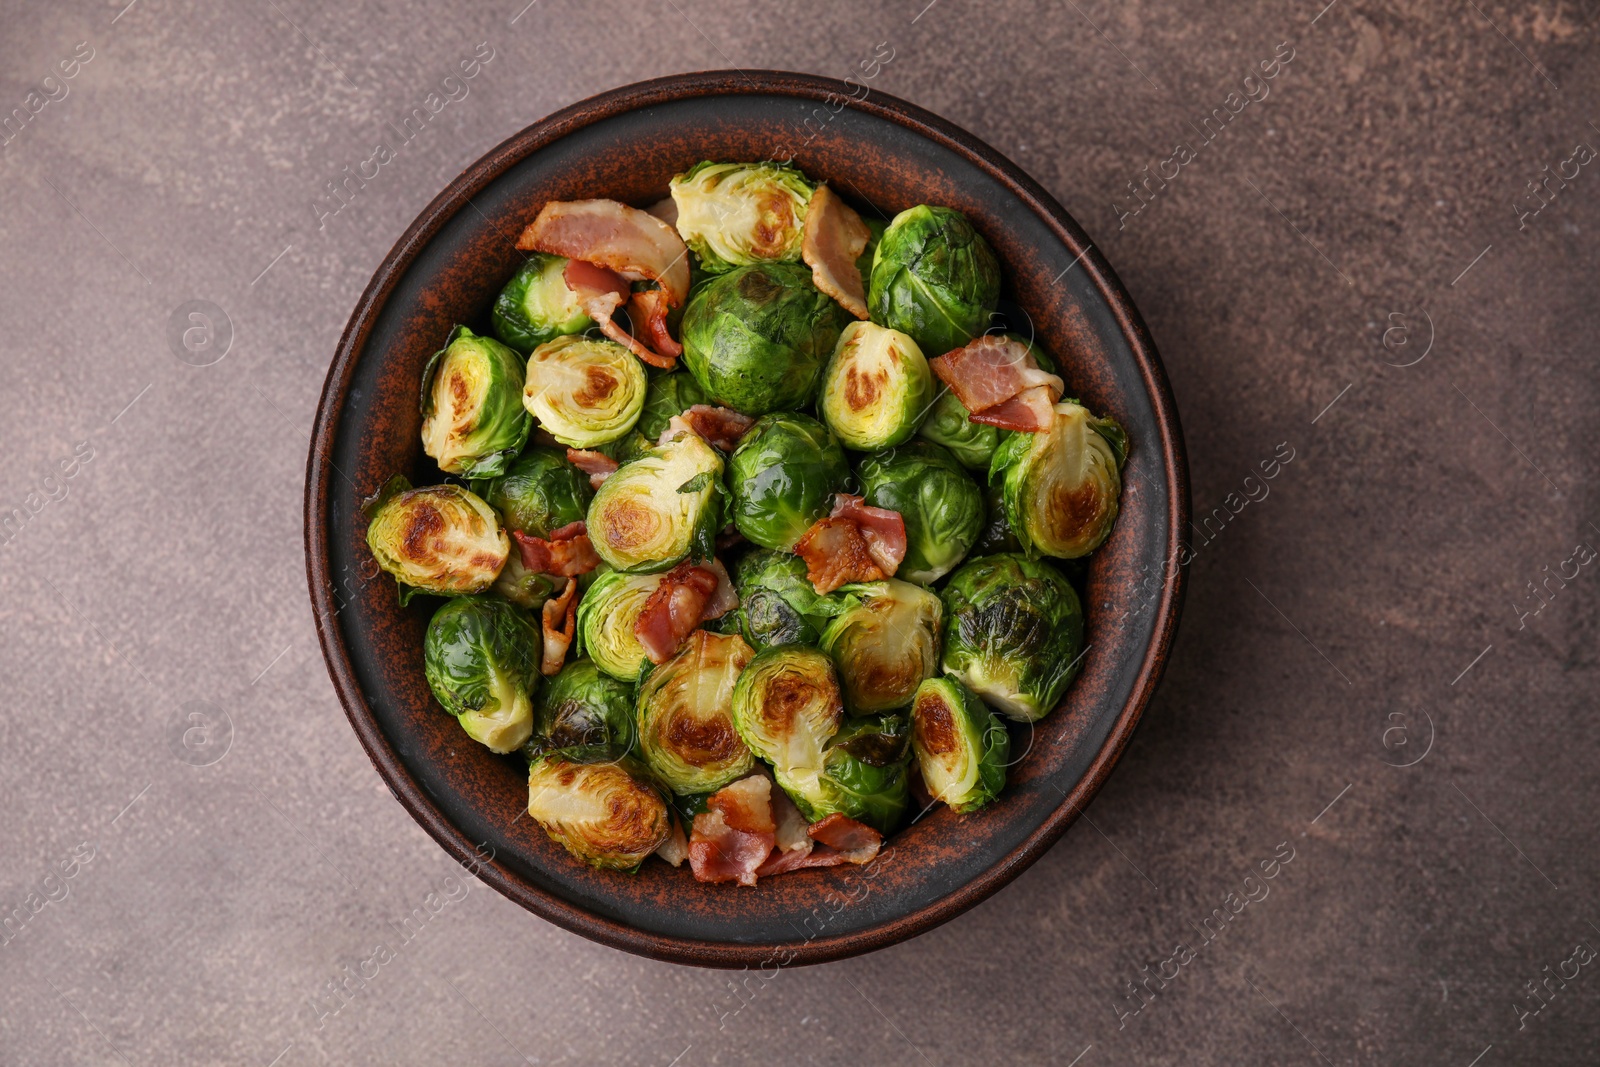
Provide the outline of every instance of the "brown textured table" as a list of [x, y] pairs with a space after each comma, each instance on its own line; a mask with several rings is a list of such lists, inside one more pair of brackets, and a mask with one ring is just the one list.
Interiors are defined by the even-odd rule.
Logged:
[[[891, 3], [858, 17], [849, 5], [382, 4], [67, 2], [0, 7], [0, 245], [4, 254], [0, 613], [6, 694], [0, 761], [0, 1063], [1014, 1064], [1564, 1064], [1592, 1062], [1600, 1042], [1596, 680], [1600, 581], [1596, 454], [1600, 101], [1592, 3], [1127, 4]], [[301, 482], [310, 417], [337, 334], [373, 267], [412, 217], [458, 169], [530, 120], [603, 88], [673, 71], [741, 65], [845, 75], [888, 51], [870, 86], [945, 114], [1018, 160], [1078, 217], [1133, 291], [1164, 354], [1186, 426], [1196, 514], [1186, 615], [1161, 694], [1089, 816], [1015, 884], [952, 924], [878, 955], [815, 968], [733, 976], [648, 962], [590, 944], [530, 917], [461, 873], [388, 796], [339, 712], [312, 634], [300, 548]]]

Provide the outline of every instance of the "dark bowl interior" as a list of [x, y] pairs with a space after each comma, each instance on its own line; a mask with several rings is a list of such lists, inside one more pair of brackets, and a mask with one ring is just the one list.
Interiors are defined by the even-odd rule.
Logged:
[[[793, 74], [716, 72], [663, 79], [609, 92], [545, 119], [500, 146], [451, 183], [391, 250], [350, 320], [325, 384], [309, 459], [306, 510], [308, 572], [316, 620], [332, 678], [355, 730], [392, 791], [439, 843], [506, 895], [551, 921], [601, 942], [655, 957], [707, 965], [813, 962], [868, 951], [912, 936], [969, 908], [1022, 871], [1068, 827], [1113, 765], [1151, 694], [1176, 625], [1182, 578], [1169, 564], [1188, 514], [1187, 479], [1177, 418], [1155, 348], [1120, 283], [1075, 223], [1034, 181], [971, 135], [910, 105], [876, 93], [838, 109], [852, 85]], [[1070, 395], [1122, 422], [1132, 441], [1117, 528], [1082, 573], [1089, 650], [1064, 705], [1035, 728], [1015, 735], [1020, 758], [1000, 802], [973, 816], [956, 816], [941, 806], [892, 838], [884, 855], [869, 867], [802, 871], [745, 888], [699, 885], [687, 873], [650, 860], [636, 876], [594, 871], [574, 861], [526, 817], [526, 773], [516, 757], [497, 757], [470, 740], [434, 702], [423, 677], [421, 645], [433, 599], [400, 608], [391, 579], [377, 573], [365, 545], [359, 502], [397, 471], [418, 480], [438, 477], [419, 445], [418, 383], [423, 366], [455, 323], [476, 323], [522, 259], [513, 240], [546, 200], [609, 197], [643, 206], [665, 195], [668, 179], [701, 159], [755, 160], [790, 156], [807, 175], [826, 180], [864, 211], [887, 217], [918, 202], [952, 206], [966, 213], [999, 254], [1017, 327], [1030, 330], [1061, 365]]]

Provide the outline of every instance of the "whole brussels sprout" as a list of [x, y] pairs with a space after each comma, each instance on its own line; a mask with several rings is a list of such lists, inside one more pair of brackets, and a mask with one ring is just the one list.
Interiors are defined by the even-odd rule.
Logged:
[[999, 298], [1000, 268], [991, 247], [959, 210], [920, 204], [895, 216], [879, 243], [873, 263], [868, 300], [872, 321], [910, 335], [929, 358], [962, 346], [986, 331]]
[[632, 687], [601, 672], [591, 660], [581, 659], [566, 664], [558, 674], [547, 682], [534, 702], [534, 731], [524, 751], [531, 759], [547, 751], [562, 750], [570, 755], [579, 753], [605, 759], [615, 759], [632, 753], [636, 738]]
[[851, 719], [830, 741], [825, 752], [819, 784], [820, 803], [814, 804], [808, 818], [820, 819], [836, 812], [871, 826], [886, 834], [894, 831], [909, 803], [909, 717], [897, 714]]
[[447, 596], [482, 592], [493, 584], [509, 556], [510, 541], [493, 509], [473, 492], [453, 484], [412, 489], [403, 477], [395, 476], [366, 507], [370, 520], [365, 539], [378, 565], [400, 583], [403, 603], [413, 590]]
[[539, 346], [529, 357], [522, 399], [523, 405], [560, 444], [588, 450], [622, 438], [635, 426], [642, 410], [648, 381], [642, 363], [622, 345], [608, 340], [572, 335], [562, 336]]
[[970, 560], [954, 573], [942, 593], [947, 619], [942, 660], [943, 672], [958, 679], [1009, 718], [1023, 722], [1037, 721], [1055, 708], [1078, 669], [1084, 634], [1084, 618], [1078, 595], [1063, 575], [1051, 564], [1012, 553]]
[[950, 571], [966, 556], [984, 528], [985, 507], [982, 490], [945, 448], [927, 441], [916, 440], [886, 452], [864, 457], [856, 469], [866, 504], [899, 512], [906, 527], [907, 550], [895, 576], [921, 584], [929, 584]]
[[594, 495], [587, 517], [587, 533], [597, 554], [615, 570], [636, 573], [664, 571], [692, 554], [698, 560], [712, 557], [716, 534], [723, 527], [721, 475], [724, 460], [713, 447], [694, 433], [684, 432], [626, 464], [606, 478]]
[[492, 480], [484, 489], [483, 498], [500, 513], [506, 527], [537, 538], [546, 538], [555, 530], [584, 519], [593, 493], [588, 478], [565, 458], [564, 453], [554, 448], [535, 446], [526, 449], [502, 475]]
[[732, 520], [744, 538], [766, 548], [788, 551], [815, 521], [829, 514], [835, 494], [844, 488], [851, 472], [843, 450], [824, 425], [801, 413], [777, 413], [763, 416], [748, 430], [727, 463]]
[[741, 631], [748, 642], [758, 649], [787, 644], [816, 644], [829, 619], [846, 608], [845, 598], [839, 594], [818, 595], [809, 579], [806, 562], [789, 552], [758, 549], [747, 554], [739, 561], [733, 577], [740, 604], [737, 614]]
[[933, 395], [934, 379], [924, 355], [909, 335], [864, 321], [854, 321], [844, 329], [823, 375], [818, 408], [825, 422], [846, 446], [858, 450], [875, 450], [903, 443], [914, 435]]
[[820, 638], [820, 647], [832, 657], [841, 677], [846, 706], [852, 714], [861, 715], [899, 709], [909, 704], [920, 682], [937, 674], [942, 605], [937, 595], [917, 585], [891, 578], [885, 581], [847, 585], [836, 591], [846, 597], [847, 607], [830, 622]]
[[1006, 520], [1003, 489], [999, 482], [987, 482], [982, 485], [986, 516], [985, 524], [972, 549], [974, 555], [981, 556], [999, 553], [1020, 551], [1021, 546]]
[[795, 801], [810, 822], [823, 817], [815, 812], [824, 800], [821, 780], [825, 746], [839, 728], [844, 712], [838, 680], [830, 657], [816, 649], [795, 644], [766, 649], [756, 654], [738, 678], [733, 691], [732, 708], [737, 731], [754, 754], [772, 764], [775, 780]]
[[1003, 442], [992, 460], [990, 479], [1001, 476], [1006, 520], [1026, 553], [1071, 559], [1084, 556], [1100, 546], [1110, 534], [1117, 513], [1121, 484], [1120, 474], [1127, 452], [1127, 435], [1113, 419], [1096, 417], [1074, 401], [1056, 404], [1053, 425], [1042, 433], [1014, 433]]
[[451, 333], [444, 348], [433, 356], [423, 374], [421, 400], [423, 449], [444, 472], [471, 478], [492, 477], [502, 472], [526, 443], [531, 424], [519, 397], [525, 369], [521, 355], [492, 338], [478, 337], [464, 326], [457, 326]]
[[881, 219], [863, 216], [862, 220], [868, 228], [870, 236], [856, 262], [857, 270], [861, 278], [863, 294], [869, 291], [871, 271], [877, 248], [887, 227], [887, 223]]
[[1010, 754], [1010, 738], [1004, 725], [987, 706], [960, 682], [949, 676], [924, 681], [916, 692], [911, 711], [913, 747], [923, 782], [931, 796], [961, 813], [977, 810], [994, 800], [1004, 786]]
[[577, 294], [567, 286], [564, 273], [568, 260], [564, 257], [541, 253], [531, 255], [497, 297], [491, 315], [492, 330], [500, 340], [525, 355], [558, 336], [581, 333], [593, 324], [578, 302]]
[[596, 578], [580, 600], [576, 614], [577, 639], [582, 652], [592, 658], [597, 667], [614, 678], [630, 683], [636, 680], [649, 658], [635, 634], [634, 626], [650, 596], [655, 592], [662, 580], [659, 574], [635, 575], [609, 571]]
[[737, 678], [755, 654], [739, 635], [718, 635], [697, 629], [674, 656], [650, 672], [640, 686], [637, 705], [639, 749], [654, 775], [676, 794], [712, 792], [748, 774], [754, 768], [754, 758], [739, 734], [733, 718], [732, 697]]
[[685, 365], [712, 402], [752, 416], [807, 407], [813, 398], [821, 368], [850, 317], [838, 304], [812, 284], [810, 272], [802, 266], [785, 263], [768, 263], [739, 268], [707, 280], [691, 294], [681, 325]]
[[944, 389], [934, 402], [918, 431], [919, 437], [947, 448], [964, 467], [986, 473], [1004, 432], [992, 425], [971, 422], [969, 410], [953, 392]]
[[799, 261], [805, 216], [814, 188], [798, 170], [775, 163], [742, 164], [705, 161], [671, 180], [670, 191], [677, 208], [676, 230], [699, 258], [701, 268], [708, 273], [723, 273], [736, 267], [770, 261]]
[[643, 770], [629, 761], [583, 763], [553, 753], [537, 757], [529, 767], [529, 815], [544, 828], [549, 836], [574, 856], [596, 868], [633, 871], [667, 839], [671, 832], [671, 821], [666, 802]]
[[429, 685], [438, 702], [455, 717], [468, 735], [498, 754], [516, 751], [529, 737], [533, 729], [532, 696], [541, 678], [539, 667], [541, 636], [524, 614], [503, 600], [457, 597], [440, 606], [430, 621], [424, 641], [424, 671]]

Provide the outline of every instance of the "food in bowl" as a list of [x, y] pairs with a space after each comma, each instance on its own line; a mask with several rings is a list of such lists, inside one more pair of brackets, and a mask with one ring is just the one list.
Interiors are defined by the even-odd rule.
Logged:
[[487, 336], [457, 325], [422, 377], [423, 446], [441, 478], [419, 489], [396, 477], [369, 504], [368, 544], [378, 565], [397, 580], [402, 601], [439, 596], [423, 643], [426, 678], [441, 707], [489, 750], [528, 762], [528, 814], [580, 862], [626, 872], [655, 856], [702, 881], [747, 884], [802, 868], [871, 863], [886, 837], [936, 803], [975, 814], [1002, 794], [1013, 753], [1006, 722], [1033, 723], [1057, 707], [1083, 660], [1084, 618], [1078, 592], [1056, 561], [1083, 559], [1107, 540], [1115, 521], [1128, 442], [1119, 424], [1068, 399], [1051, 357], [997, 316], [1003, 271], [987, 241], [958, 210], [915, 205], [884, 225], [864, 219], [825, 184], [780, 163], [703, 163], [672, 180], [668, 197], [645, 209], [605, 199], [546, 202], [517, 241], [528, 255], [485, 317]]

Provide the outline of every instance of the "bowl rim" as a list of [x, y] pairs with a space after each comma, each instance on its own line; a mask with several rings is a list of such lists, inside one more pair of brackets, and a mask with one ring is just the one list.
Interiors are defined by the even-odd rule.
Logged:
[[[361, 745], [395, 798], [437, 843], [479, 879], [547, 921], [602, 944], [660, 960], [703, 966], [738, 968], [773, 962], [774, 944], [718, 941], [654, 934], [596, 914], [521, 879], [479, 851], [408, 774], [366, 703], [338, 625], [329, 549], [329, 499], [335, 485], [331, 454], [350, 380], [378, 314], [418, 255], [449, 220], [486, 186], [529, 155], [582, 128], [629, 111], [693, 97], [732, 95], [775, 95], [820, 101], [850, 96], [850, 107], [900, 125], [953, 151], [1003, 185], [1037, 215], [1077, 259], [1105, 301], [1131, 351], [1160, 429], [1159, 447], [1168, 495], [1168, 561], [1175, 560], [1190, 511], [1187, 463], [1175, 401], [1148, 327], [1101, 251], [1055, 198], [1010, 160], [968, 131], [915, 105], [877, 91], [855, 101], [846, 82], [826, 77], [775, 70], [713, 70], [664, 76], [611, 89], [558, 110], [509, 137], [464, 170], [431, 201], [394, 244], [363, 291], [340, 338], [319, 399], [308, 452], [304, 501], [304, 542], [310, 598], [317, 635], [335, 692]], [[818, 963], [865, 953], [916, 936], [972, 908], [1016, 878], [1065, 833], [1105, 781], [1126, 746], [1162, 674], [1175, 635], [1186, 583], [1185, 568], [1174, 566], [1154, 602], [1155, 625], [1129, 697], [1087, 769], [1058, 806], [1024, 840], [978, 876], [928, 905], [865, 929], [782, 947], [786, 965]]]

